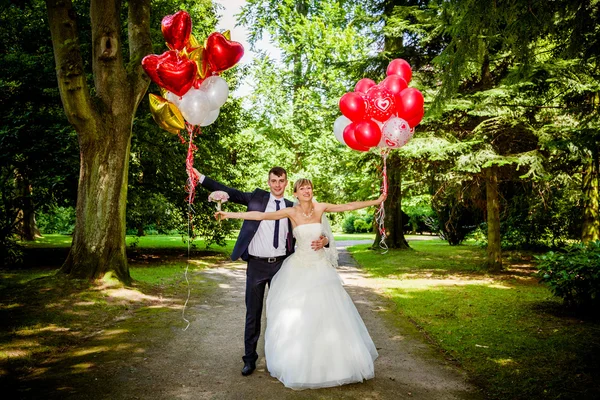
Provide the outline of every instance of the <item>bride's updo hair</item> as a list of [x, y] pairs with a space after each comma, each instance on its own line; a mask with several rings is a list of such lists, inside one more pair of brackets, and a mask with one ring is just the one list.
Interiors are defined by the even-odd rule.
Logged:
[[295, 194], [301, 186], [309, 185], [311, 188], [312, 190], [313, 186], [311, 180], [305, 178], [301, 178], [297, 180], [296, 180], [294, 184], [294, 187], [293, 190]]

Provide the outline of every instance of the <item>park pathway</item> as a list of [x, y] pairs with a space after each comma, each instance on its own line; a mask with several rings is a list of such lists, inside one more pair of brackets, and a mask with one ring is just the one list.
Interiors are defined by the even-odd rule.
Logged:
[[[241, 376], [243, 340], [245, 263], [228, 263], [199, 272], [205, 282], [216, 288], [210, 295], [190, 307], [185, 314], [193, 321], [187, 331], [182, 331], [181, 326], [164, 328], [173, 330], [173, 337], [165, 343], [159, 343], [145, 350], [143, 354], [132, 354], [131, 359], [120, 361], [93, 391], [78, 394], [75, 398], [140, 399], [377, 399], [478, 399], [482, 397], [467, 381], [464, 373], [447, 363], [407, 321], [393, 321], [390, 314], [394, 305], [378, 293], [379, 289], [363, 275], [350, 255], [344, 249], [350, 242], [340, 242], [340, 272], [349, 293], [353, 299], [371, 334], [380, 354], [375, 363], [376, 377], [366, 382], [327, 389], [295, 391], [286, 388], [266, 371], [264, 358], [260, 358], [255, 373], [248, 377]], [[200, 288], [194, 288], [191, 296], [202, 296]], [[263, 354], [263, 334], [258, 353]]]

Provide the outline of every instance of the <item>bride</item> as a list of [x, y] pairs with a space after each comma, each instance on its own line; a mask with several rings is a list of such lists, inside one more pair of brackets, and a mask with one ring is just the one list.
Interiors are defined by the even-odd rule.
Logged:
[[353, 302], [342, 286], [342, 281], [326, 253], [328, 249], [311, 250], [311, 242], [320, 236], [323, 230], [321, 219], [323, 213], [349, 211], [381, 204], [386, 198], [385, 193], [376, 200], [355, 202], [337, 205], [313, 201], [313, 183], [307, 179], [298, 179], [294, 185], [294, 195], [299, 200], [297, 205], [274, 212], [216, 212], [215, 217], [254, 220], [274, 220], [288, 218], [292, 221], [293, 231], [297, 244], [295, 252], [285, 260], [279, 272], [273, 277], [267, 300], [267, 325], [265, 337], [265, 357], [269, 373], [291, 389], [322, 388], [363, 381], [374, 377], [373, 362], [378, 356], [375, 346]]

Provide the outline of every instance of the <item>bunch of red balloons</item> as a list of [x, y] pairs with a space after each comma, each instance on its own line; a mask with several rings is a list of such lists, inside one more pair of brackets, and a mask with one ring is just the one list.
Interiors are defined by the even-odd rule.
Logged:
[[220, 107], [226, 102], [229, 92], [228, 84], [217, 74], [234, 66], [243, 56], [244, 50], [241, 44], [230, 40], [228, 36], [215, 32], [208, 36], [204, 44], [200, 44], [192, 34], [192, 23], [190, 15], [183, 10], [171, 15], [165, 16], [161, 23], [162, 32], [169, 50], [160, 55], [147, 55], [142, 61], [142, 66], [150, 78], [163, 89], [163, 97], [151, 95], [152, 112], [159, 125], [168, 130], [172, 128], [177, 131], [183, 123], [183, 118], [191, 125], [205, 126], [214, 122], [219, 114]]
[[339, 101], [340, 110], [343, 115], [337, 118], [334, 124], [334, 134], [339, 141], [353, 149], [363, 151], [376, 147], [384, 149], [396, 149], [406, 144], [411, 138], [414, 132], [414, 127], [420, 123], [424, 115], [424, 97], [418, 89], [407, 87], [413, 74], [409, 63], [402, 59], [395, 59], [388, 64], [386, 78], [377, 85], [372, 79], [364, 78], [358, 81], [353, 92], [345, 93]]

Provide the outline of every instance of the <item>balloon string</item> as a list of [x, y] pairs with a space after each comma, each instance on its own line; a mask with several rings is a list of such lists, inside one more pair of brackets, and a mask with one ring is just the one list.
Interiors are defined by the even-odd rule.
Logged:
[[[188, 273], [191, 255], [191, 240], [192, 222], [194, 210], [192, 206], [195, 195], [195, 189], [200, 177], [193, 168], [194, 160], [194, 153], [197, 148], [193, 143], [194, 134], [200, 133], [200, 129], [186, 122], [186, 127], [189, 137], [188, 151], [186, 159], [186, 169], [188, 176], [185, 189], [188, 194], [188, 224], [187, 247], [187, 256], [186, 267], [184, 272], [187, 288], [187, 297], [182, 310], [182, 318], [187, 324], [183, 331], [186, 331], [190, 325], [190, 321], [185, 316], [185, 312], [190, 298], [191, 290], [188, 277]], [[183, 144], [185, 141], [181, 135], [180, 136]]]
[[[380, 254], [384, 254], [388, 252], [388, 247], [385, 241], [386, 237], [386, 232], [384, 224], [385, 222], [385, 202], [382, 202], [379, 207], [376, 213], [376, 220], [378, 228], [380, 234], [380, 238], [379, 247], [384, 251]], [[382, 151], [383, 167], [382, 176], [383, 180], [382, 187], [382, 192], [387, 195], [388, 191], [387, 170], [387, 157], [390, 151]]]

